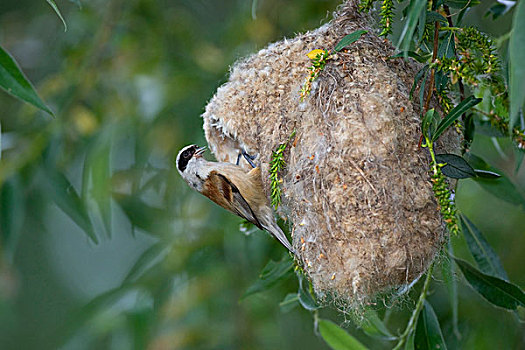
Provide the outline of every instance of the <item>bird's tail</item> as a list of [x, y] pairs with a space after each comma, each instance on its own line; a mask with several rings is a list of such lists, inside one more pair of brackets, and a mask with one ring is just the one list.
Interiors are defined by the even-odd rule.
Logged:
[[294, 250], [292, 246], [288, 240], [286, 236], [279, 226], [278, 226], [276, 222], [271, 222], [271, 223], [270, 227], [263, 227], [273, 236], [285, 247], [293, 254], [295, 254]]

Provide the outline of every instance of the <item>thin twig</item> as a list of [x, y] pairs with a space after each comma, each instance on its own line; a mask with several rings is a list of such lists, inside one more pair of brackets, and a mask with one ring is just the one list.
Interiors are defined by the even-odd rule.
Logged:
[[[444, 4], [443, 5], [443, 6], [446, 16], [449, 26], [449, 27], [454, 28], [454, 27], [451, 14], [448, 5]], [[460, 98], [462, 102], [465, 98], [464, 86], [460, 78], [458, 81], [459, 91], [460, 89]], [[465, 117], [465, 113], [462, 115], [462, 119], [466, 118]]]
[[408, 337], [414, 330], [418, 316], [422, 309], [424, 305], [428, 291], [432, 275], [434, 265], [434, 261], [428, 269], [426, 278], [416, 306], [410, 318], [406, 328], [402, 335], [400, 336], [397, 344], [393, 350], [397, 350], [401, 348], [405, 343]]
[[[424, 114], [428, 111], [430, 104], [431, 99], [434, 88], [435, 72], [435, 68], [432, 68], [430, 77], [428, 90], [424, 108]], [[432, 63], [436, 62], [439, 40], [439, 31], [440, 25], [438, 21], [436, 21], [435, 24], [434, 40], [434, 44], [432, 58]]]

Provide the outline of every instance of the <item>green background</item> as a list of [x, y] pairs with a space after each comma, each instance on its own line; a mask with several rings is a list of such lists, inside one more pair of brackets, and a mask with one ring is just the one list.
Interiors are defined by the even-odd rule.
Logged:
[[[283, 314], [278, 304], [289, 293], [297, 290], [297, 281], [293, 278], [268, 291], [240, 300], [269, 258], [279, 259], [283, 253], [282, 247], [260, 231], [247, 236], [239, 232], [240, 220], [188, 188], [172, 166], [178, 149], [189, 143], [205, 144], [200, 114], [218, 86], [227, 80], [229, 65], [272, 42], [324, 24], [339, 1], [301, 0], [218, 1], [118, 0], [57, 2], [68, 25], [68, 32], [45, 0], [2, 0], [0, 7], [0, 45], [10, 52], [56, 115], [55, 119], [0, 92], [2, 139], [0, 218], [0, 349], [322, 349], [327, 347], [315, 333], [312, 315], [300, 307]], [[525, 348], [525, 329], [513, 315], [490, 305], [463, 283], [459, 283], [459, 324], [462, 338], [458, 339], [452, 333], [450, 306], [444, 286], [438, 279], [431, 287], [430, 300], [438, 316], [449, 348], [480, 349]], [[523, 255], [525, 244], [525, 211], [493, 197], [471, 180], [462, 180], [457, 191], [457, 205], [478, 227], [498, 253], [512, 282], [525, 287]], [[477, 134], [472, 150], [508, 175], [522, 193], [525, 189], [525, 170], [515, 173], [515, 157], [507, 141]], [[510, 14], [493, 21], [482, 16], [491, 1], [469, 13], [466, 20], [497, 38], [507, 32], [511, 24]], [[387, 313], [389, 327], [393, 332], [402, 331], [414, 303], [407, 298], [393, 305]], [[348, 322], [348, 330], [371, 348], [388, 348], [389, 344], [370, 339]], [[325, 308], [320, 314], [339, 323], [346, 319], [342, 314]], [[468, 257], [463, 240], [453, 239], [457, 256]], [[85, 232], [91, 230], [99, 242], [95, 244]], [[506, 47], [502, 42], [503, 62]]]

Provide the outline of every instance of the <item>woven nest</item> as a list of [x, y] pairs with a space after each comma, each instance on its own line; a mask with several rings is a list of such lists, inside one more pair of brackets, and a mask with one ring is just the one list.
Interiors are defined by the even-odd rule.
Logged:
[[[229, 81], [219, 88], [203, 113], [205, 134], [210, 148], [219, 161], [235, 162], [241, 148], [254, 155], [261, 168], [264, 187], [269, 196], [269, 165], [273, 151], [296, 130], [296, 141], [286, 150], [286, 169], [282, 173], [283, 202], [278, 213], [289, 219], [296, 256], [311, 280], [318, 298], [332, 297], [355, 304], [369, 300], [380, 293], [413, 283], [425, 271], [443, 241], [444, 228], [429, 180], [427, 151], [418, 147], [420, 135], [419, 105], [409, 99], [409, 93], [418, 65], [398, 59], [387, 59], [395, 53], [391, 45], [373, 34], [367, 26], [369, 19], [358, 14], [354, 2], [350, 1], [340, 6], [332, 21], [313, 31], [275, 43], [234, 65]], [[364, 28], [370, 31], [342, 52], [335, 54], [312, 86], [311, 94], [302, 102], [299, 91], [309, 73], [310, 60], [306, 55], [313, 49], [332, 49], [345, 35]], [[452, 152], [458, 148], [458, 137], [449, 132], [440, 143], [441, 150]], [[247, 169], [251, 168], [246, 162], [240, 162]]]

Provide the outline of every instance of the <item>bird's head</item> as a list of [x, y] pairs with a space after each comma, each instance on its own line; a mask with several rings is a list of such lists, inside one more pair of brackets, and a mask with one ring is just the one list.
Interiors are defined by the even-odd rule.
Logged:
[[176, 166], [180, 174], [184, 177], [184, 173], [189, 165], [193, 164], [198, 158], [201, 158], [207, 147], [199, 147], [196, 145], [189, 145], [180, 150], [177, 156], [176, 161]]

